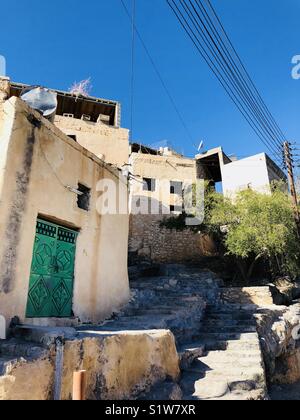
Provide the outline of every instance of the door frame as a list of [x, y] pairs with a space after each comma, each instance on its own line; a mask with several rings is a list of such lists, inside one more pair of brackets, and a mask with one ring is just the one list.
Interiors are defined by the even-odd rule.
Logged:
[[[72, 311], [73, 307], [74, 287], [77, 246], [77, 240], [80, 230], [76, 228], [72, 228], [61, 222], [49, 220], [49, 219], [39, 215], [36, 220], [35, 229], [34, 246], [33, 246], [30, 270], [30, 275], [28, 289], [26, 309], [26, 318], [30, 319], [47, 318], [70, 318], [74, 315]], [[34, 272], [33, 265], [35, 261], [35, 254], [37, 239], [44, 234], [40, 232], [43, 228], [43, 223], [49, 228], [55, 228], [55, 237], [52, 230], [50, 235], [44, 235], [53, 238], [53, 243], [55, 240], [55, 248], [54, 255], [51, 256], [51, 261], [48, 266], [48, 273], [45, 274]], [[39, 280], [45, 289], [44, 295], [42, 298], [49, 300], [48, 305], [52, 307], [48, 314], [39, 314], [37, 309], [33, 304], [33, 297], [32, 299], [33, 288], [35, 287], [33, 279], [34, 276], [40, 276]], [[72, 261], [69, 273], [59, 272], [59, 265], [56, 258], [57, 257], [59, 245], [66, 244], [74, 245], [74, 249], [72, 255]], [[65, 300], [69, 294], [68, 309], [70, 304], [70, 314], [63, 314], [63, 306], [60, 311], [54, 300], [54, 293], [58, 292], [53, 289], [56, 281], [58, 286], [65, 294]], [[59, 239], [58, 234], [67, 233], [66, 238]], [[68, 274], [69, 275], [63, 278], [63, 274]], [[45, 276], [49, 283], [45, 283]], [[68, 279], [68, 286], [65, 284]], [[57, 271], [53, 268], [57, 266]], [[56, 262], [53, 262], [54, 258]]]

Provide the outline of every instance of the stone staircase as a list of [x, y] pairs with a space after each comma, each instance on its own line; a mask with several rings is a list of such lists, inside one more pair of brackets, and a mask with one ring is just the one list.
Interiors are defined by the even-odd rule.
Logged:
[[[128, 330], [144, 330], [167, 329], [171, 330], [174, 335], [178, 345], [188, 342], [194, 341], [198, 339], [201, 323], [206, 308], [207, 302], [213, 302], [219, 299], [221, 281], [211, 272], [207, 270], [202, 271], [190, 269], [181, 266], [171, 267], [166, 275], [153, 278], [142, 278], [131, 282], [132, 298], [131, 302], [119, 313], [115, 315], [101, 326], [93, 327], [94, 330], [101, 331], [114, 332]], [[84, 329], [89, 327], [82, 327], [78, 329], [84, 332]]]
[[[49, 363], [49, 350], [55, 343], [55, 337], [62, 333], [64, 337], [72, 339], [79, 334], [86, 335], [90, 331], [103, 333], [108, 335], [126, 331], [171, 330], [175, 337], [180, 360], [182, 373], [180, 383], [168, 382], [156, 384], [150, 392], [140, 395], [139, 399], [152, 400], [158, 399], [207, 400], [262, 400], [268, 398], [263, 357], [257, 331], [255, 314], [257, 309], [254, 305], [233, 304], [224, 299], [224, 291], [221, 280], [209, 270], [202, 270], [177, 266], [169, 266], [163, 276], [136, 279], [131, 282], [132, 298], [130, 302], [123, 310], [101, 325], [84, 325], [74, 329], [46, 329], [29, 326], [18, 326], [14, 331], [14, 338], [0, 342], [0, 384], [21, 365], [31, 366], [34, 361], [41, 360], [44, 364]], [[232, 298], [232, 291], [224, 290], [227, 297]]]
[[241, 305], [218, 304], [207, 307], [205, 318], [202, 323], [201, 333], [199, 337], [199, 348], [205, 349], [204, 354], [194, 360], [191, 365], [184, 368], [180, 384], [185, 400], [262, 400], [267, 398], [267, 390], [264, 365], [259, 339], [256, 329], [256, 323], [253, 311], [243, 309]]

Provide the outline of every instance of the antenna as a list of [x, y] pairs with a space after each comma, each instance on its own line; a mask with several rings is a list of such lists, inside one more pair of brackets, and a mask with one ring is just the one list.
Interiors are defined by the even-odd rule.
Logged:
[[204, 141], [202, 141], [204, 140], [200, 141], [199, 145], [197, 147], [195, 143], [194, 145], [195, 150], [196, 149], [199, 154], [202, 149], [203, 149], [204, 145]]

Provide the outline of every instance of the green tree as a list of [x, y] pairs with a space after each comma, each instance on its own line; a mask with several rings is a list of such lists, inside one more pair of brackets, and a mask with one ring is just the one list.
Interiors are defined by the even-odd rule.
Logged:
[[224, 198], [217, 194], [218, 198], [208, 198], [209, 202], [213, 204], [207, 216], [208, 228], [214, 232], [218, 230], [223, 232], [222, 239], [227, 254], [234, 256], [241, 273], [245, 281], [249, 282], [256, 264], [260, 260], [268, 261], [273, 274], [290, 275], [294, 277], [299, 275], [300, 270], [299, 266], [300, 248], [293, 214], [293, 210], [289, 196], [279, 188], [274, 188], [272, 195], [262, 194], [248, 189], [238, 194], [234, 202]]

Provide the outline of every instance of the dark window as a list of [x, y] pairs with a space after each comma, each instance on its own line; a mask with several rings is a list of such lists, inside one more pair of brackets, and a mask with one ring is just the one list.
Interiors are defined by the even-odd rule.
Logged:
[[170, 193], [173, 194], [182, 195], [183, 187], [183, 183], [181, 182], [171, 181], [170, 184]]
[[143, 186], [143, 190], [146, 191], [154, 192], [156, 189], [156, 180], [154, 179], [148, 178], [144, 178], [143, 181], [144, 185]]
[[68, 135], [68, 137], [75, 141], [76, 143], [77, 141], [77, 136], [75, 135]]
[[77, 204], [80, 209], [87, 211], [89, 210], [90, 202], [90, 198], [91, 192], [90, 188], [87, 187], [81, 184], [78, 184], [78, 191], [82, 193], [81, 195], [78, 195]]
[[173, 205], [170, 205], [170, 212], [173, 213], [182, 213], [183, 208], [181, 207], [183, 206], [175, 205], [177, 206]]

